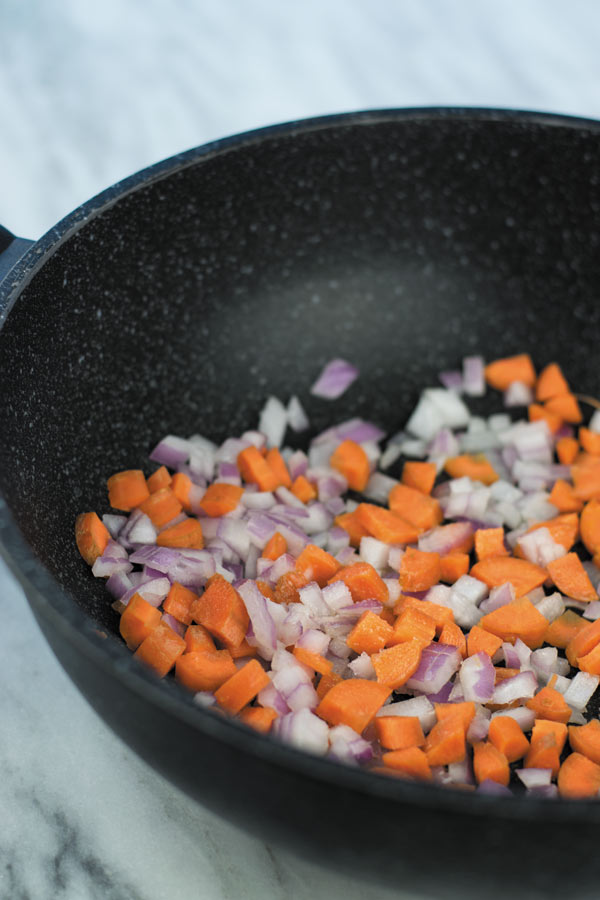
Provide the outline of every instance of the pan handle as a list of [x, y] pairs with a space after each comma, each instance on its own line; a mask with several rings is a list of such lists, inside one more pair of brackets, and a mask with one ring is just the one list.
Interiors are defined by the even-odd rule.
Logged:
[[[33, 241], [17, 237], [5, 228], [0, 225], [0, 287], [1, 289], [3, 281], [13, 267], [33, 243]], [[7, 295], [5, 294], [3, 300], [3, 293], [0, 289], [0, 318], [2, 318], [3, 308]]]

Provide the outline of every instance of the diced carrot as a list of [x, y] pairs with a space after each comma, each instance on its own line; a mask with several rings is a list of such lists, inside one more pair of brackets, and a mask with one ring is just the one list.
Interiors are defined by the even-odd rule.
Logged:
[[600, 455], [600, 434], [582, 426], [579, 430], [578, 435], [581, 446], [585, 452], [595, 456]]
[[203, 626], [191, 624], [187, 629], [185, 633], [184, 638], [186, 645], [186, 653], [192, 653], [204, 650], [215, 650], [217, 649], [213, 639], [209, 632]]
[[585, 501], [595, 498], [600, 499], [600, 459], [594, 456], [589, 456], [584, 460], [578, 459], [571, 467], [571, 476], [573, 481], [575, 494], [581, 499]]
[[552, 538], [555, 542], [561, 544], [568, 552], [576, 541], [579, 533], [579, 516], [575, 513], [565, 513], [544, 522], [536, 523], [529, 528], [527, 534], [539, 528], [547, 528]]
[[393, 627], [396, 620], [393, 610], [388, 607], [383, 607], [381, 611], [378, 614], [383, 620]]
[[419, 530], [409, 522], [397, 514], [374, 504], [361, 503], [355, 511], [356, 519], [368, 534], [387, 544], [404, 544], [417, 542]]
[[597, 719], [593, 719], [583, 726], [568, 726], [568, 732], [570, 747], [575, 751], [584, 755], [595, 763], [600, 765], [600, 721]]
[[317, 491], [313, 484], [303, 475], [297, 476], [292, 485], [291, 490], [294, 495], [305, 504], [312, 500], [316, 499], [317, 495]]
[[457, 647], [460, 652], [463, 659], [466, 658], [467, 650], [466, 638], [461, 628], [453, 622], [444, 625], [439, 636], [439, 643]]
[[474, 481], [479, 481], [486, 485], [491, 485], [499, 479], [499, 476], [483, 452], [478, 454], [465, 454], [454, 457], [447, 458], [444, 464], [445, 471], [453, 478], [469, 477]]
[[120, 618], [119, 625], [119, 630], [129, 649], [134, 650], [148, 637], [161, 621], [161, 611], [153, 606], [136, 593], [131, 598]]
[[488, 739], [507, 759], [510, 764], [524, 757], [529, 748], [529, 742], [517, 722], [511, 716], [497, 716], [490, 720], [488, 735]]
[[558, 773], [558, 790], [561, 797], [572, 798], [593, 798], [597, 796], [600, 789], [600, 765], [593, 762], [585, 756], [574, 751], [563, 762]]
[[564, 376], [560, 367], [557, 363], [550, 363], [539, 374], [535, 387], [535, 391], [536, 399], [541, 402], [548, 400], [554, 397], [570, 393], [569, 386]]
[[583, 501], [575, 495], [573, 487], [570, 483], [559, 478], [555, 483], [549, 497], [549, 502], [556, 506], [560, 513], [580, 512], [583, 507]]
[[419, 641], [423, 647], [431, 643], [435, 638], [437, 627], [434, 619], [421, 610], [411, 607], [407, 607], [400, 614], [394, 623], [393, 636], [387, 643], [401, 643], [415, 639]]
[[556, 777], [560, 767], [560, 751], [554, 734], [545, 734], [534, 740], [532, 736], [529, 749], [525, 757], [523, 764], [523, 768], [538, 768], [551, 769], [553, 777]]
[[550, 735], [554, 738], [559, 755], [564, 748], [567, 738], [568, 730], [566, 724], [547, 719], [536, 718], [532, 731], [531, 740], [531, 745], [535, 745], [537, 742]]
[[389, 750], [402, 750], [411, 747], [420, 747], [424, 745], [425, 739], [419, 717], [395, 716], [376, 716], [374, 721], [377, 736], [381, 746]]
[[514, 356], [500, 359], [489, 363], [485, 368], [485, 378], [489, 385], [497, 390], [504, 391], [509, 387], [512, 382], [519, 381], [530, 387], [534, 387], [536, 380], [536, 373], [531, 358], [528, 354], [520, 354]]
[[478, 783], [489, 780], [508, 786], [510, 778], [510, 771], [507, 757], [493, 743], [487, 742], [476, 742], [473, 746], [473, 767], [475, 778]]
[[335, 518], [335, 525], [342, 528], [348, 532], [350, 539], [350, 544], [355, 547], [359, 547], [362, 537], [369, 536], [369, 532], [361, 525], [357, 516], [356, 511], [349, 513], [343, 513]]
[[421, 551], [409, 546], [402, 557], [400, 568], [400, 583], [402, 590], [415, 592], [427, 590], [439, 582], [441, 574], [440, 556], [438, 553]]
[[189, 476], [184, 473], [175, 473], [172, 477], [170, 486], [172, 491], [184, 510], [189, 513], [191, 511], [190, 498], [190, 492], [193, 484]]
[[390, 510], [420, 531], [426, 531], [441, 523], [443, 518], [443, 514], [438, 500], [404, 484], [398, 484], [393, 487], [389, 494], [388, 501]]
[[425, 753], [430, 766], [448, 765], [452, 763], [462, 761], [466, 754], [466, 742], [463, 718], [459, 715], [451, 715], [443, 718], [434, 725], [427, 736], [425, 746]]
[[281, 576], [276, 583], [274, 595], [274, 602], [281, 603], [299, 602], [300, 598], [299, 593], [299, 589], [305, 586], [308, 582], [305, 576], [300, 572], [293, 570]]
[[204, 547], [204, 543], [201, 524], [199, 520], [194, 518], [188, 518], [178, 523], [165, 529], [158, 534], [156, 541], [157, 545], [167, 547], [201, 549]]
[[449, 584], [453, 584], [462, 576], [468, 573], [470, 565], [470, 559], [468, 553], [457, 552], [453, 552], [449, 554], [441, 557], [440, 562], [441, 571], [440, 578], [441, 581]]
[[295, 567], [297, 572], [301, 573], [308, 583], [314, 581], [318, 583], [320, 587], [324, 587], [333, 576], [342, 568], [340, 563], [329, 553], [314, 544], [307, 544], [297, 558]]
[[422, 600], [411, 596], [401, 595], [393, 610], [396, 615], [400, 615], [406, 608], [414, 608], [424, 613], [435, 621], [437, 631], [440, 632], [445, 625], [449, 623], [454, 623], [454, 616], [451, 609], [427, 600]]
[[268, 450], [265, 457], [266, 462], [274, 473], [278, 480], [278, 486], [282, 486], [289, 489], [292, 485], [292, 481], [286, 464], [278, 448], [274, 447]]
[[430, 494], [434, 485], [437, 474], [437, 467], [434, 462], [406, 461], [403, 467], [402, 478], [402, 483], [426, 494]]
[[179, 515], [182, 511], [182, 507], [176, 496], [171, 488], [161, 488], [154, 493], [149, 495], [147, 499], [139, 504], [139, 509], [149, 517], [156, 528], [161, 529]]
[[330, 457], [330, 466], [341, 473], [346, 479], [350, 488], [356, 491], [363, 491], [370, 477], [370, 466], [368, 457], [361, 445], [351, 440], [344, 440], [336, 449]]
[[320, 700], [337, 684], [339, 684], [343, 680], [341, 676], [333, 670], [330, 673], [323, 675], [320, 679], [316, 689], [317, 694]]
[[347, 725], [360, 734], [373, 719], [391, 692], [391, 688], [376, 682], [365, 679], [351, 678], [340, 682], [332, 687], [323, 697], [315, 710], [316, 714], [333, 726], [341, 724]]
[[208, 487], [199, 504], [206, 514], [211, 517], [220, 517], [226, 515], [234, 510], [238, 505], [244, 490], [241, 486], [223, 482], [215, 482]]
[[239, 645], [235, 646], [229, 642], [225, 642], [225, 647], [229, 652], [234, 660], [237, 659], [241, 659], [247, 657], [253, 657], [258, 655], [258, 651], [256, 647], [250, 645], [245, 637], [244, 640]]
[[558, 590], [567, 596], [580, 601], [590, 601], [597, 600], [598, 596], [583, 566], [579, 557], [576, 553], [572, 552], [550, 562], [547, 566], [547, 571]]
[[394, 629], [379, 616], [371, 611], [365, 611], [346, 638], [347, 645], [358, 654], [365, 652], [370, 655], [379, 651], [390, 641], [394, 633]]
[[287, 551], [287, 543], [284, 537], [279, 532], [275, 532], [269, 540], [261, 552], [261, 556], [266, 559], [275, 560]]
[[596, 645], [590, 652], [584, 655], [580, 655], [577, 662], [578, 666], [581, 670], [590, 674], [600, 675], [600, 645]]
[[438, 723], [449, 718], [459, 718], [462, 724], [463, 729], [466, 735], [468, 729], [476, 714], [475, 702], [469, 701], [464, 702], [444, 703], [435, 703], [434, 706]]
[[368, 563], [359, 562], [343, 568], [332, 577], [329, 583], [340, 580], [344, 582], [350, 591], [354, 602], [358, 602], [367, 599], [374, 599], [385, 605], [389, 599], [388, 589], [384, 582], [373, 566]]
[[546, 407], [536, 403], [533, 403], [528, 406], [528, 415], [530, 422], [545, 421], [551, 433], [554, 434], [559, 430], [564, 421], [557, 415], [549, 411]]
[[211, 583], [200, 597], [192, 603], [191, 612], [194, 621], [202, 625], [216, 638], [238, 647], [244, 639], [249, 623], [249, 617], [241, 597], [229, 582], [221, 576], [217, 576]]
[[256, 659], [252, 659], [241, 668], [218, 688], [215, 692], [215, 696], [218, 703], [224, 710], [232, 714], [239, 713], [246, 705], [252, 701], [260, 691], [271, 683], [268, 675]]
[[556, 443], [555, 448], [559, 462], [564, 465], [570, 465], [574, 462], [579, 450], [579, 444], [577, 438], [565, 436], [558, 439]]
[[572, 424], [579, 424], [583, 418], [579, 404], [576, 398], [573, 394], [569, 393], [549, 398], [544, 405], [545, 410], [550, 413], [559, 416], [562, 421]]
[[504, 530], [501, 526], [496, 528], [477, 529], [474, 536], [475, 552], [479, 561], [485, 558], [495, 556], [506, 556], [510, 554], [506, 548], [504, 542]]
[[190, 653], [185, 653], [177, 659], [175, 672], [177, 680], [190, 690], [194, 692], [203, 691], [213, 692], [238, 671], [229, 651], [225, 650], [200, 650]]
[[130, 511], [139, 505], [150, 496], [149, 490], [143, 472], [139, 470], [126, 470], [114, 474], [107, 480], [110, 507], [124, 511]]
[[192, 621], [191, 608], [193, 603], [198, 599], [198, 595], [188, 588], [177, 582], [173, 582], [168, 593], [166, 598], [163, 603], [163, 610], [184, 624], [190, 625]]
[[561, 649], [565, 649], [574, 636], [585, 626], [589, 623], [579, 614], [572, 610], [566, 610], [562, 615], [549, 624], [544, 638], [544, 642], [550, 645]]
[[577, 631], [568, 643], [566, 647], [566, 655], [568, 660], [572, 666], [577, 666], [580, 657], [583, 657], [590, 653], [600, 642], [600, 619], [593, 621], [584, 623]]
[[566, 702], [562, 694], [553, 687], [545, 686], [539, 690], [535, 696], [527, 701], [525, 705], [530, 709], [534, 711], [536, 718], [545, 719], [566, 724], [569, 720], [572, 713], [571, 709]]
[[257, 484], [261, 491], [272, 491], [276, 489], [278, 485], [278, 477], [255, 446], [250, 446], [239, 453], [237, 459], [237, 464], [244, 482]]
[[166, 467], [163, 465], [156, 470], [147, 480], [147, 486], [151, 494], [155, 492], [155, 491], [165, 487], [169, 487], [171, 483], [171, 476]]
[[275, 593], [273, 589], [269, 583], [261, 579], [257, 579], [256, 584], [259, 589], [264, 596], [269, 599], [275, 602]]
[[295, 647], [292, 654], [302, 663], [322, 675], [328, 675], [332, 670], [332, 662], [319, 654], [300, 647]]
[[271, 729], [273, 722], [278, 716], [277, 712], [271, 708], [255, 707], [247, 707], [240, 712], [239, 717], [242, 722], [252, 728], [262, 733], [268, 733]]
[[599, 552], [600, 548], [600, 501], [594, 498], [588, 501], [585, 505], [580, 517], [580, 529], [581, 539], [588, 551], [592, 556]]
[[502, 645], [502, 639], [477, 625], [472, 627], [467, 636], [467, 655], [471, 656], [481, 652], [485, 652], [492, 658]]
[[95, 512], [87, 512], [77, 516], [75, 524], [75, 538], [77, 547], [82, 557], [89, 566], [93, 565], [97, 558], [102, 555], [111, 537], [109, 531]]
[[542, 645], [548, 625], [548, 621], [531, 602], [526, 596], [520, 598], [485, 615], [480, 619], [479, 626], [507, 642], [514, 643], [518, 637], [532, 649], [537, 649]]
[[431, 769], [424, 752], [419, 747], [411, 747], [401, 750], [394, 750], [383, 754], [382, 761], [386, 767], [388, 767], [398, 774], [413, 779], [430, 781], [432, 777]]
[[184, 652], [186, 648], [185, 641], [165, 622], [161, 621], [142, 642], [134, 653], [135, 657], [148, 666], [160, 677], [164, 677], [173, 667], [178, 659]]
[[547, 572], [542, 568], [526, 560], [509, 557], [489, 557], [475, 564], [471, 569], [471, 576], [483, 582], [489, 587], [497, 587], [508, 582], [512, 584], [517, 599], [527, 594], [544, 583], [547, 577]]
[[371, 661], [376, 672], [378, 683], [389, 687], [394, 691], [406, 683], [418, 668], [423, 648], [421, 643], [417, 640], [411, 640], [380, 651], [371, 657]]

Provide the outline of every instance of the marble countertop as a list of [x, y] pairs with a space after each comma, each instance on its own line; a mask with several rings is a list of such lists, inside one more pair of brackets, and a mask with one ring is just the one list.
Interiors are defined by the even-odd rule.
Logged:
[[[260, 0], [3, 0], [0, 11], [0, 222], [22, 236], [36, 238], [78, 204], [115, 181], [156, 160], [222, 135], [293, 118], [361, 108], [452, 104], [521, 107], [600, 117], [600, 9], [586, 0], [505, 0], [500, 5], [472, 0], [306, 0], [296, 4]], [[393, 893], [324, 871], [235, 829], [191, 802], [144, 765], [99, 720], [67, 679], [39, 632], [20, 588], [0, 561], [1, 668], [0, 789], [0, 900], [150, 900], [268, 898], [371, 900], [409, 897], [400, 889]]]

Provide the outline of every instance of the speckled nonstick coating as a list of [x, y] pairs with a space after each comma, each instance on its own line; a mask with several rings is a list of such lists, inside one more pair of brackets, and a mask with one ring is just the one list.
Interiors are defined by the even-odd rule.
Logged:
[[[377, 777], [300, 753], [201, 710], [174, 683], [157, 683], [137, 666], [116, 636], [117, 620], [101, 583], [93, 579], [73, 546], [73, 521], [80, 510], [106, 511], [105, 478], [116, 469], [146, 465], [148, 452], [163, 434], [199, 432], [218, 440], [253, 426], [266, 396], [298, 393], [309, 411], [314, 433], [335, 420], [361, 415], [397, 431], [423, 388], [468, 352], [492, 357], [530, 349], [538, 365], [557, 359], [579, 391], [599, 394], [600, 126], [595, 122], [543, 115], [479, 110], [410, 110], [360, 113], [277, 126], [198, 148], [136, 175], [80, 208], [30, 249], [0, 288], [0, 312], [9, 310], [0, 335], [0, 535], [5, 556], [23, 584], [41, 627], [64, 667], [105, 720], [155, 768], [197, 799], [253, 832], [332, 865], [439, 897], [450, 892], [503, 897], [511, 887], [522, 896], [589, 896], [600, 873], [600, 804], [489, 797]], [[308, 389], [324, 362], [337, 355], [358, 364], [362, 376], [336, 405], [309, 397]]]

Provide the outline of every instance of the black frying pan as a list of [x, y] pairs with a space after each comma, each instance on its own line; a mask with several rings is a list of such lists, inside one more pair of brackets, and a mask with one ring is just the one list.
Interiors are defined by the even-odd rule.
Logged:
[[[106, 510], [105, 477], [120, 468], [147, 466], [147, 453], [164, 433], [203, 432], [218, 441], [254, 425], [267, 392], [306, 399], [314, 431], [354, 414], [373, 419], [393, 431], [403, 424], [422, 387], [469, 352], [494, 357], [530, 349], [539, 365], [558, 359], [571, 383], [584, 393], [599, 395], [600, 125], [595, 122], [536, 114], [474, 110], [411, 110], [361, 113], [306, 121], [253, 132], [196, 149], [137, 174], [81, 207], [30, 248], [0, 285], [0, 532], [3, 554], [22, 583], [41, 628], [62, 664], [100, 715], [149, 763], [202, 803], [258, 834], [346, 870], [435, 893], [471, 889], [478, 895], [548, 895], [594, 896], [600, 873], [600, 803], [496, 798], [380, 777], [303, 754], [198, 708], [173, 682], [158, 683], [137, 664], [116, 636], [117, 621], [102, 584], [94, 580], [74, 548], [73, 522], [82, 509]], [[359, 365], [362, 378], [335, 406], [308, 397], [308, 387], [325, 361], [339, 355]], [[0, 278], [27, 246], [1, 231]]]

